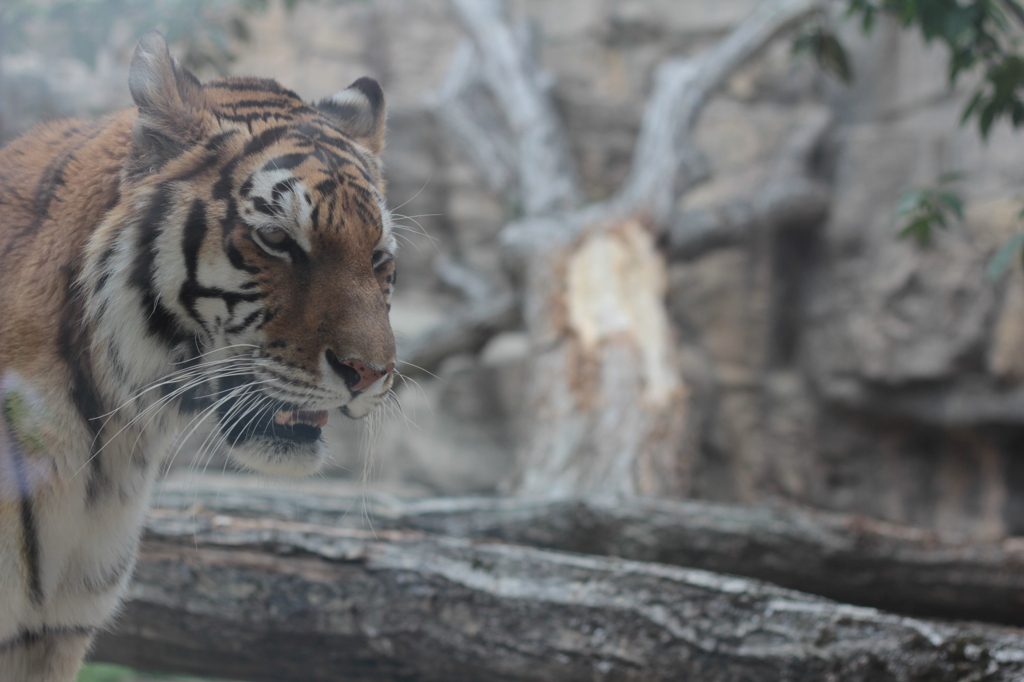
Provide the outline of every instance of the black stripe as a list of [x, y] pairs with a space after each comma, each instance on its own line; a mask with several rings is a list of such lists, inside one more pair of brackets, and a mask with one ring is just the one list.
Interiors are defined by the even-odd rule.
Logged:
[[50, 205], [55, 197], [57, 190], [65, 184], [64, 171], [74, 158], [76, 153], [87, 143], [99, 134], [98, 124], [92, 124], [85, 134], [84, 138], [68, 150], [52, 161], [45, 169], [36, 190], [34, 212], [37, 223], [48, 216]]
[[311, 224], [313, 232], [318, 232], [320, 228], [320, 218], [319, 220], [320, 207], [318, 203], [313, 209], [310, 216], [311, 220]]
[[222, 238], [225, 251], [231, 263], [235, 268], [246, 272], [250, 274], [257, 274], [261, 272], [261, 268], [248, 263], [235, 244], [232, 238], [232, 231], [237, 227], [238, 221], [237, 207], [235, 201], [229, 198], [228, 201], [227, 212], [221, 223]]
[[244, 78], [215, 80], [207, 84], [204, 88], [211, 89], [220, 89], [234, 91], [266, 92], [283, 95], [293, 98], [299, 102], [303, 100], [293, 91], [283, 87], [273, 79], [253, 77], [242, 77]]
[[109, 279], [111, 273], [108, 268], [110, 260], [111, 260], [115, 251], [116, 245], [113, 240], [101, 254], [97, 262], [97, 268], [101, 273], [96, 282], [93, 288], [94, 295], [98, 294], [104, 287]]
[[59, 353], [69, 372], [71, 399], [86, 427], [93, 436], [89, 454], [89, 472], [86, 484], [86, 500], [91, 504], [97, 500], [102, 489], [110, 483], [103, 469], [102, 458], [98, 456], [101, 445], [100, 436], [102, 425], [100, 418], [104, 411], [100, 395], [91, 372], [90, 332], [85, 327], [84, 302], [76, 284], [77, 273], [65, 267], [66, 282], [65, 287], [65, 313], [60, 322], [57, 341]]
[[241, 108], [281, 108], [294, 109], [309, 108], [301, 102], [284, 97], [265, 97], [267, 98], [244, 99], [233, 101], [227, 103], [232, 109]]
[[48, 164], [41, 175], [34, 193], [33, 219], [19, 230], [17, 236], [12, 236], [4, 251], [4, 256], [8, 255], [21, 241], [21, 237], [37, 232], [43, 223], [49, 216], [50, 209], [59, 188], [65, 185], [64, 172], [67, 167], [74, 159], [78, 151], [101, 133], [104, 128], [100, 123], [93, 123], [82, 133], [83, 138], [75, 143], [71, 148], [61, 154]]
[[237, 130], [231, 130], [215, 135], [206, 142], [205, 147], [208, 151], [219, 151], [226, 142], [232, 137], [239, 133]]
[[[219, 200], [231, 200], [232, 174], [244, 157], [259, 153], [269, 146], [280, 140], [289, 129], [284, 126], [279, 126], [266, 130], [249, 141], [241, 153], [228, 161], [221, 170], [220, 178], [213, 188], [213, 198]], [[237, 213], [232, 204], [229, 208], [229, 213], [234, 213], [230, 218], [237, 218]]]
[[45, 626], [37, 630], [25, 630], [14, 637], [0, 642], [0, 653], [5, 653], [14, 649], [27, 647], [45, 640], [60, 637], [84, 637], [91, 636], [98, 630], [94, 626], [61, 626], [57, 627]]
[[82, 587], [88, 592], [95, 594], [105, 594], [119, 585], [127, 572], [133, 568], [135, 561], [135, 555], [131, 554], [120, 558], [111, 566], [106, 567], [97, 575], [87, 575], [82, 578]]
[[323, 195], [327, 195], [333, 193], [338, 186], [338, 181], [333, 178], [328, 178], [316, 184], [314, 188], [316, 191]]
[[196, 199], [191, 208], [185, 226], [182, 246], [187, 272], [187, 278], [179, 290], [179, 301], [193, 319], [205, 330], [209, 331], [200, 316], [196, 307], [197, 296], [195, 292], [199, 287], [197, 279], [199, 253], [208, 230], [205, 206], [201, 200]]
[[281, 205], [285, 192], [289, 192], [296, 183], [297, 181], [294, 177], [290, 177], [275, 184], [271, 190], [271, 197], [274, 204], [283, 209]]
[[[178, 399], [178, 404], [180, 412], [197, 413], [213, 404], [211, 397], [205, 392], [206, 388], [202, 385], [195, 385], [183, 391]], [[194, 337], [192, 345], [188, 350], [189, 355], [182, 364], [182, 370], [194, 368], [203, 358], [202, 350], [199, 346], [199, 339]], [[181, 385], [180, 381], [164, 385], [163, 392], [166, 397], [177, 390]]]
[[149, 334], [163, 341], [167, 346], [172, 347], [186, 340], [188, 336], [182, 329], [176, 317], [160, 300], [155, 283], [155, 266], [158, 238], [162, 234], [167, 214], [172, 207], [172, 189], [168, 186], [162, 186], [157, 192], [146, 211], [145, 218], [138, 226], [140, 236], [136, 246], [136, 259], [128, 282], [142, 293], [143, 312], [147, 317], [147, 330]]
[[171, 204], [171, 189], [164, 185], [158, 191], [150, 203], [143, 220], [138, 225], [138, 229], [141, 234], [136, 247], [136, 260], [132, 271], [129, 277], [129, 283], [143, 290], [152, 290], [154, 273], [156, 250], [156, 242], [162, 231], [163, 222]]
[[272, 204], [262, 197], [260, 196], [253, 197], [253, 207], [261, 213], [271, 216], [278, 216], [282, 214], [279, 208], [276, 204]]
[[234, 114], [223, 112], [217, 114], [217, 119], [234, 122], [250, 124], [254, 121], [261, 121], [265, 122], [270, 120], [281, 121], [290, 121], [294, 120], [294, 116], [290, 113], [281, 113], [273, 111], [265, 111], [261, 112], [255, 112], [248, 114]]
[[303, 152], [298, 153], [291, 153], [276, 157], [270, 160], [264, 164], [261, 170], [265, 171], [274, 170], [290, 170], [300, 165], [309, 155]]
[[[201, 285], [198, 280], [198, 266], [199, 254], [208, 230], [205, 205], [198, 199], [193, 202], [184, 230], [183, 249], [187, 272], [187, 278], [179, 290], [179, 301], [193, 319], [206, 330], [206, 326], [198, 311], [196, 304], [198, 298], [221, 298], [228, 308], [229, 314], [233, 314], [234, 307], [241, 302], [256, 302], [264, 296], [261, 292], [236, 292], [222, 289], [218, 287], [209, 287]], [[231, 255], [233, 245], [229, 244], [228, 253], [233, 262]]]
[[243, 151], [243, 156], [248, 156], [261, 152], [268, 147], [279, 141], [290, 129], [286, 126], [277, 126], [269, 129], [262, 132], [247, 143]]
[[239, 325], [226, 328], [225, 332], [229, 334], [236, 334], [246, 330], [251, 325], [252, 325], [263, 312], [261, 308], [249, 314]]
[[328, 168], [334, 170], [345, 167], [353, 163], [351, 158], [340, 154], [332, 150], [320, 146], [316, 146], [311, 154]]
[[329, 119], [322, 117], [319, 121], [320, 125], [306, 124], [296, 126], [294, 134], [304, 136], [319, 144], [328, 146], [351, 156], [358, 157], [362, 156], [357, 152], [352, 140]]
[[43, 601], [41, 581], [41, 569], [38, 531], [31, 499], [31, 487], [25, 467], [24, 456], [14, 428], [9, 425], [7, 431], [11, 434], [10, 445], [11, 457], [20, 500], [20, 506], [22, 529], [22, 556], [28, 576], [29, 594], [33, 603], [40, 605]]

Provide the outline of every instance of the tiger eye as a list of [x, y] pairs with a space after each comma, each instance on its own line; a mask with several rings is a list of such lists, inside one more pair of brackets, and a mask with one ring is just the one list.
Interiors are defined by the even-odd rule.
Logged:
[[268, 228], [260, 231], [260, 235], [264, 242], [271, 246], [282, 246], [289, 238], [288, 232], [280, 228]]

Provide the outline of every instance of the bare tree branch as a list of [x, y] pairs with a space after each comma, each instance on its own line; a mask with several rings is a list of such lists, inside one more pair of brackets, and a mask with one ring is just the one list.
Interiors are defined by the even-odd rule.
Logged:
[[676, 198], [692, 184], [694, 173], [685, 162], [691, 156], [685, 149], [692, 144], [692, 131], [708, 96], [718, 89], [735, 70], [770, 43], [777, 36], [823, 6], [823, 0], [765, 0], [724, 39], [696, 60], [671, 60], [659, 66], [635, 151], [631, 176], [616, 200], [635, 211], [638, 206], [645, 209], [656, 224], [664, 224], [671, 213]]
[[715, 207], [687, 210], [674, 218], [667, 229], [667, 244], [670, 258], [682, 260], [696, 258], [713, 249], [732, 245], [744, 241], [757, 230], [772, 232], [783, 229], [797, 230], [820, 226], [826, 218], [831, 202], [831, 190], [825, 183], [809, 176], [811, 160], [831, 125], [834, 117], [829, 109], [823, 107], [811, 111], [796, 122], [793, 133], [786, 139], [777, 153], [769, 180], [748, 198], [735, 199]]
[[462, 41], [457, 49], [445, 81], [427, 104], [446, 132], [480, 175], [489, 189], [503, 195], [509, 195], [516, 186], [517, 154], [514, 143], [507, 134], [497, 111], [491, 111], [484, 86], [478, 54], [469, 39]]
[[574, 163], [568, 148], [567, 138], [532, 60], [507, 24], [502, 19], [502, 3], [498, 0], [452, 0], [452, 4], [477, 49], [484, 78], [506, 117], [518, 146], [518, 175], [521, 202], [525, 216], [544, 215], [577, 207], [582, 201]]
[[825, 0], [765, 0], [722, 41], [698, 58], [669, 60], [658, 67], [634, 152], [631, 175], [619, 193], [607, 202], [589, 205], [569, 216], [558, 216], [557, 220], [527, 218], [507, 225], [501, 236], [503, 246], [521, 258], [532, 249], [570, 243], [583, 231], [598, 225], [612, 225], [628, 216], [643, 213], [660, 229], [667, 225], [677, 198], [704, 176], [703, 158], [693, 147], [692, 131], [707, 99], [739, 67], [787, 29], [823, 7]]
[[480, 273], [464, 262], [455, 259], [445, 255], [440, 255], [435, 261], [435, 272], [442, 284], [456, 291], [472, 306], [486, 303], [490, 299], [500, 294], [499, 288]]
[[464, 308], [449, 317], [443, 322], [399, 348], [399, 369], [402, 374], [414, 376], [436, 372], [445, 358], [462, 353], [477, 353], [492, 337], [501, 332], [517, 328], [520, 323], [519, 305], [515, 296], [509, 293], [502, 293]]

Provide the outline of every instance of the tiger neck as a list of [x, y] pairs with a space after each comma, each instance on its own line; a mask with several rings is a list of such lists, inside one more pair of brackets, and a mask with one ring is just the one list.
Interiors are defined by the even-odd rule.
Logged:
[[[141, 452], [147, 462], [158, 466], [164, 454], [151, 452], [174, 428], [180, 428], [181, 404], [195, 394], [200, 387], [194, 372], [189, 371], [189, 364], [201, 356], [200, 340], [195, 333], [182, 329], [182, 324], [166, 306], [156, 284], [156, 246], [151, 227], [136, 220], [119, 221], [116, 209], [94, 234], [86, 254], [85, 266], [78, 280], [84, 307], [84, 331], [89, 337], [82, 345], [88, 348], [89, 363], [101, 402], [110, 416], [96, 440], [106, 441], [113, 438], [132, 443], [125, 454], [134, 460]], [[164, 227], [165, 236], [173, 239], [174, 235], [168, 233], [174, 226]]]

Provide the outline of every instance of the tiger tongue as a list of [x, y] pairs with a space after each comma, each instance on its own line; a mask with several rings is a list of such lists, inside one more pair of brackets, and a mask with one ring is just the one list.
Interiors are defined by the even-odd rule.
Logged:
[[327, 424], [328, 420], [328, 411], [280, 410], [274, 415], [274, 422], [279, 425], [293, 425], [297, 423], [301, 423], [321, 428]]

